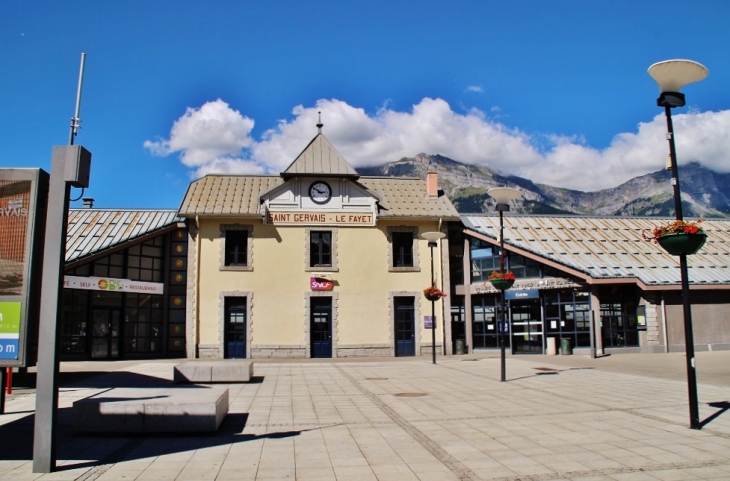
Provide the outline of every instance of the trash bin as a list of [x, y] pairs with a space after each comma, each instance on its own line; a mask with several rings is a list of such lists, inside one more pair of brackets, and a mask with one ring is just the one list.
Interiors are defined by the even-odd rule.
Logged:
[[461, 355], [465, 354], [465, 340], [463, 339], [457, 339], [455, 342], [455, 350], [457, 355]]
[[571, 343], [571, 339], [569, 338], [561, 338], [561, 355], [572, 355], [573, 353]]

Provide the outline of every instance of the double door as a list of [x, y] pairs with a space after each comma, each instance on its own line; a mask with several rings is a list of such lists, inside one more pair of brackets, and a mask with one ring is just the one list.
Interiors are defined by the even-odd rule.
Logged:
[[311, 357], [316, 358], [332, 358], [332, 297], [310, 297], [310, 321]]
[[394, 313], [395, 317], [394, 321], [395, 335], [395, 354], [397, 357], [406, 356], [415, 356], [415, 318], [414, 297], [394, 297]]
[[92, 359], [119, 359], [120, 327], [121, 310], [119, 308], [105, 307], [93, 307], [92, 311], [91, 356]]
[[246, 327], [247, 301], [245, 297], [227, 297], [225, 300], [225, 311], [226, 315], [224, 329], [224, 358], [233, 359], [246, 357]]
[[512, 350], [513, 354], [543, 354], [543, 324], [539, 299], [530, 299], [526, 300], [510, 301], [511, 332], [512, 342]]

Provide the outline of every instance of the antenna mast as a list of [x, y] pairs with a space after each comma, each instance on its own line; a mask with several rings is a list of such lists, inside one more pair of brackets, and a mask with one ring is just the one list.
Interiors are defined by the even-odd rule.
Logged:
[[71, 120], [70, 130], [69, 145], [74, 145], [74, 139], [81, 127], [80, 125], [81, 121], [80, 117], [81, 97], [86, 53], [82, 53], [81, 57], [79, 74], [75, 109], [75, 113]]

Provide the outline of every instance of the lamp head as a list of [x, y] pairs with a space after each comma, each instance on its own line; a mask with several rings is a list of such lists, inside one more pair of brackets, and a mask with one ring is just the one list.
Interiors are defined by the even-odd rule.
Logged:
[[680, 93], [680, 89], [686, 85], [703, 80], [708, 74], [708, 69], [701, 64], [690, 60], [677, 59], [659, 62], [650, 66], [648, 70], [649, 75], [656, 81], [660, 89], [660, 95], [657, 101], [657, 105], [663, 107], [680, 107], [685, 105], [685, 98], [684, 94]]
[[421, 234], [422, 237], [428, 241], [428, 247], [437, 247], [437, 241], [446, 237], [446, 234], [439, 232], [426, 232]]
[[522, 195], [518, 189], [510, 188], [495, 188], [487, 190], [487, 192], [496, 202], [496, 210], [500, 212], [509, 211], [509, 202], [513, 200], [519, 199]]

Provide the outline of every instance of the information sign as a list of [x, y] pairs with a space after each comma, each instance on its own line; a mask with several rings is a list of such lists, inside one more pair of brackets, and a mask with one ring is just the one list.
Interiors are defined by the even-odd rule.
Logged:
[[18, 360], [18, 356], [20, 335], [21, 315], [21, 302], [0, 302], [0, 359]]

